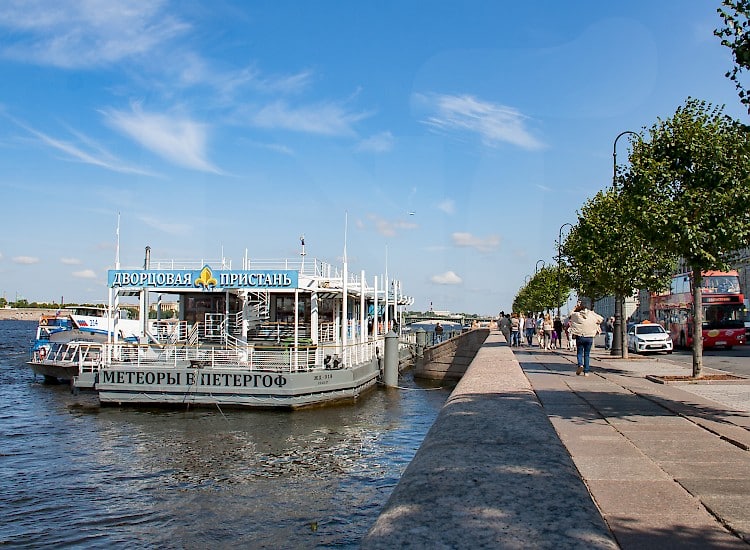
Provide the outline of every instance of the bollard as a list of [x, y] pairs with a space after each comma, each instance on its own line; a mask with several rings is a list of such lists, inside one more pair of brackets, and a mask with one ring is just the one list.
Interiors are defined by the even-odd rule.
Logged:
[[387, 387], [395, 387], [398, 385], [399, 363], [399, 337], [391, 330], [385, 335], [384, 368], [384, 382]]
[[426, 331], [420, 328], [416, 332], [416, 356], [419, 358], [423, 357], [423, 353], [426, 346]]

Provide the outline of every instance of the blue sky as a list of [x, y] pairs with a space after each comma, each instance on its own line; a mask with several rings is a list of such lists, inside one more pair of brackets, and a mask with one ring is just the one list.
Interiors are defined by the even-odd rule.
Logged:
[[[308, 257], [340, 262], [346, 233], [350, 270], [365, 270], [369, 280], [388, 269], [415, 299], [414, 308], [493, 314], [510, 308], [514, 296], [540, 260], [553, 263], [559, 229], [599, 190], [611, 184], [613, 138], [623, 130], [640, 130], [669, 115], [690, 96], [721, 105], [736, 118], [747, 118], [725, 73], [732, 65], [731, 54], [711, 32], [721, 24], [715, 0], [552, 1], [399, 1], [355, 2], [230, 1], [4, 0], [0, 5], [0, 194], [0, 292], [10, 300], [106, 301], [106, 270], [113, 267], [118, 211], [122, 267], [141, 267], [147, 244], [154, 259], [232, 259], [238, 269], [246, 249], [251, 259], [299, 257], [299, 236], [304, 233]], [[627, 159], [628, 141], [619, 140], [618, 161]]]

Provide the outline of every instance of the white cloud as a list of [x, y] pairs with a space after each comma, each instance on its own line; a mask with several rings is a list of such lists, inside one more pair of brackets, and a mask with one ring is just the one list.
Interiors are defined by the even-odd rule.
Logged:
[[60, 258], [61, 263], [65, 264], [66, 265], [78, 265], [82, 262], [78, 259], [74, 258]]
[[332, 136], [349, 136], [354, 135], [353, 125], [370, 115], [366, 113], [356, 113], [348, 111], [338, 104], [330, 102], [298, 107], [290, 107], [285, 101], [279, 100], [265, 106], [250, 116], [250, 122], [256, 126], [269, 129], [275, 129], [279, 128], [299, 132]]
[[360, 142], [357, 146], [357, 150], [364, 152], [382, 153], [387, 152], [393, 149], [394, 142], [394, 138], [391, 132], [382, 132], [360, 141]]
[[72, 276], [76, 278], [87, 279], [96, 279], [97, 277], [96, 273], [93, 270], [87, 269], [79, 271], [77, 271], [72, 273]]
[[139, 216], [140, 221], [153, 228], [171, 235], [187, 235], [189, 232], [189, 225], [184, 223], [169, 223], [165, 221], [146, 216]]
[[255, 147], [290, 156], [294, 156], [294, 151], [289, 147], [285, 145], [276, 143], [263, 143], [254, 141], [250, 141], [249, 144]]
[[278, 75], [264, 76], [254, 66], [223, 75], [213, 75], [211, 80], [215, 82], [221, 93], [227, 96], [234, 96], [238, 91], [248, 88], [261, 93], [277, 95], [281, 94], [286, 95], [297, 93], [309, 88], [313, 73], [307, 70], [288, 75]]
[[542, 148], [543, 144], [530, 133], [526, 126], [528, 118], [514, 108], [481, 100], [470, 95], [419, 95], [415, 97], [435, 113], [423, 122], [437, 131], [468, 132], [478, 134], [485, 145], [495, 147], [502, 143], [509, 143], [525, 149], [534, 150]]
[[500, 244], [500, 237], [496, 235], [490, 235], [484, 238], [480, 238], [475, 236], [470, 233], [462, 232], [457, 232], [452, 234], [452, 239], [455, 246], [462, 247], [468, 247], [473, 248], [481, 252], [489, 252], [498, 248]]
[[17, 264], [30, 265], [39, 263], [39, 258], [30, 256], [17, 256], [12, 258], [12, 261]]
[[399, 230], [410, 230], [416, 228], [418, 224], [404, 220], [386, 220], [373, 214], [369, 214], [368, 217], [375, 226], [378, 233], [386, 237], [392, 237], [396, 236]]
[[445, 285], [457, 285], [463, 282], [461, 278], [454, 271], [448, 271], [442, 274], [438, 274], [431, 277], [431, 281], [436, 284]]
[[437, 208], [447, 214], [454, 214], [455, 210], [455, 201], [451, 199], [445, 199], [437, 205]]
[[168, 2], [161, 0], [154, 0], [146, 2], [135, 2], [127, 0], [91, 0], [72, 2], [61, 2], [57, 0], [4, 0], [0, 5], [0, 27], [7, 30], [0, 53], [3, 57], [66, 68], [88, 67], [114, 63], [133, 56], [143, 56], [158, 46], [186, 32], [191, 27], [168, 13]]
[[156, 174], [140, 168], [128, 165], [85, 136], [72, 130], [73, 135], [77, 138], [78, 143], [58, 139], [36, 130], [12, 118], [8, 117], [21, 127], [36, 137], [45, 145], [62, 152], [71, 159], [121, 173], [152, 176]]
[[130, 137], [145, 148], [177, 165], [196, 170], [218, 174], [223, 174], [220, 170], [211, 164], [206, 157], [206, 145], [207, 131], [205, 125], [195, 122], [186, 117], [170, 116], [164, 114], [144, 112], [138, 104], [133, 104], [131, 112], [111, 110], [103, 111], [110, 125]]

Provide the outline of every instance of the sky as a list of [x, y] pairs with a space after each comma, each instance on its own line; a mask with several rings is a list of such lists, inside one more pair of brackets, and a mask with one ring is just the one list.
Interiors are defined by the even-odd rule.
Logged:
[[[106, 270], [114, 268], [118, 217], [121, 267], [143, 267], [145, 246], [150, 246], [152, 260], [230, 260], [238, 270], [246, 251], [250, 259], [300, 258], [300, 236], [304, 235], [307, 257], [339, 264], [346, 248], [350, 272], [364, 270], [369, 281], [387, 271], [415, 301], [411, 308], [493, 315], [510, 309], [515, 295], [539, 266], [555, 264], [558, 238], [588, 199], [612, 183], [613, 140], [623, 130], [640, 131], [669, 116], [690, 97], [706, 100], [739, 120], [748, 117], [725, 73], [732, 67], [731, 53], [712, 33], [721, 23], [718, 0], [632, 0], [627, 2], [538, 0], [534, 2], [410, 0], [334, 1], [2, 0], [0, 8], [0, 291], [9, 301], [107, 302]], [[628, 140], [617, 144], [617, 163], [627, 162]]]

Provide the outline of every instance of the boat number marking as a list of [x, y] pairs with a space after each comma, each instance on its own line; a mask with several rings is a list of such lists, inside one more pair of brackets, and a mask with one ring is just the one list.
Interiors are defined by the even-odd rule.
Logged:
[[326, 374], [314, 375], [314, 379], [317, 383], [317, 385], [324, 385], [329, 384], [333, 377], [334, 376], [330, 373]]

